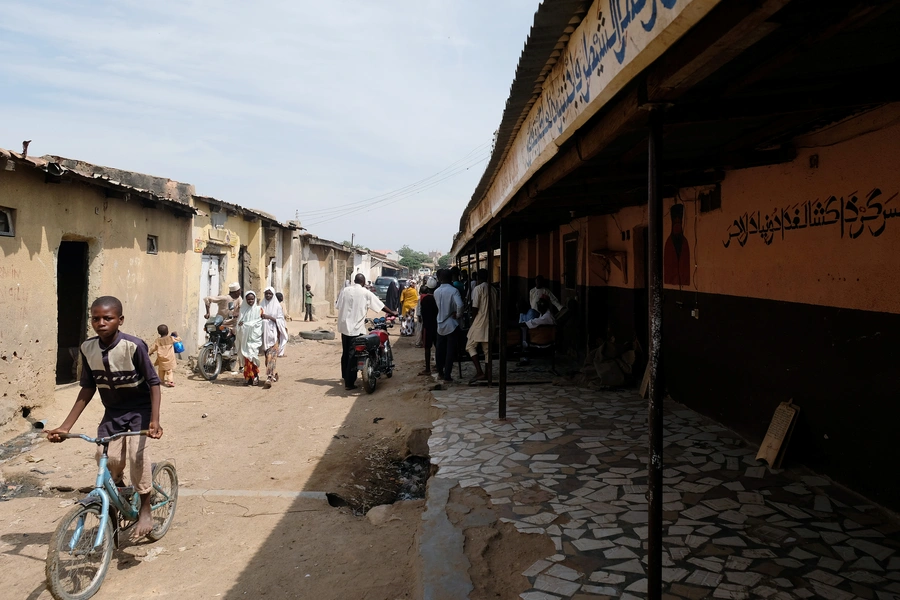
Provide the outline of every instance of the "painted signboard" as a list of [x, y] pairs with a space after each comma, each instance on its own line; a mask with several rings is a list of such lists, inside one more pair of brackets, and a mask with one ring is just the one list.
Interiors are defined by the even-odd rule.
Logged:
[[552, 157], [560, 145], [617, 93], [636, 75], [656, 59], [715, 6], [720, 0], [596, 0], [578, 28], [572, 34], [567, 46], [544, 83], [541, 96], [531, 109], [481, 205], [471, 212], [467, 236], [475, 231], [501, 209], [535, 171]]

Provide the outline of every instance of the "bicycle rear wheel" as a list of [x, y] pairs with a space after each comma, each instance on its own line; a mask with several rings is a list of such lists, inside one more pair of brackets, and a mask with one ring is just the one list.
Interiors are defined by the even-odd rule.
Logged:
[[176, 470], [173, 464], [167, 461], [155, 464], [152, 475], [153, 489], [150, 499], [152, 509], [153, 529], [147, 536], [151, 541], [157, 541], [165, 535], [171, 524], [174, 517], [177, 504], [178, 490], [178, 482]]
[[50, 593], [58, 600], [84, 600], [91, 597], [99, 590], [108, 569], [112, 556], [114, 545], [112, 523], [107, 520], [101, 545], [92, 552], [92, 547], [100, 527], [100, 505], [83, 506], [79, 504], [74, 507], [61, 521], [50, 540], [45, 570]]

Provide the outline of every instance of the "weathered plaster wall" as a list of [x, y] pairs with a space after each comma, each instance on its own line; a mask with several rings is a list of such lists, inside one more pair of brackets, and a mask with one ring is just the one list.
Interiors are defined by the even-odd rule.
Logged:
[[[57, 306], [56, 259], [61, 240], [81, 240], [89, 243], [88, 304], [99, 295], [115, 295], [123, 302], [125, 319], [124, 331], [148, 340], [155, 338], [157, 325], [186, 323], [185, 255], [190, 251], [191, 220], [176, 217], [165, 209], [144, 208], [139, 202], [108, 199], [100, 190], [76, 183], [46, 184], [42, 174], [25, 168], [12, 172], [0, 171], [0, 205], [16, 209], [16, 237], [0, 237], [0, 312], [6, 316], [0, 332], [0, 421], [5, 421], [19, 406], [39, 406], [54, 392], [57, 349]], [[151, 256], [147, 251], [147, 235], [158, 235], [159, 253]]]
[[[253, 242], [259, 243], [260, 237], [256, 235], [260, 223], [247, 221], [238, 215], [221, 208], [219, 213], [214, 212], [211, 205], [195, 198], [194, 205], [201, 214], [195, 215], [193, 221], [190, 247], [185, 258], [186, 268], [184, 274], [186, 293], [187, 320], [193, 332], [197, 331], [201, 312], [204, 308], [200, 294], [200, 282], [202, 259], [203, 254], [219, 255], [222, 259], [224, 267], [220, 273], [218, 294], [226, 294], [229, 283], [239, 281], [241, 266], [239, 252], [242, 245], [247, 246], [251, 259], [251, 269], [258, 274], [262, 257], [261, 248], [252, 246]], [[183, 336], [187, 354], [196, 354], [198, 334], [194, 333], [187, 337]], [[218, 219], [225, 215], [224, 225], [219, 229], [213, 225], [214, 219]]]
[[334, 303], [336, 298], [334, 284], [334, 250], [325, 246], [310, 245], [307, 264], [307, 281], [311, 286], [311, 290], [314, 295], [313, 300], [313, 307], [314, 315], [318, 318], [334, 314]]
[[311, 284], [314, 297], [313, 306], [315, 315], [319, 317], [336, 315], [334, 305], [347, 277], [346, 271], [348, 267], [352, 268], [352, 257], [350, 252], [341, 251], [326, 245], [310, 244], [307, 263], [307, 282]]

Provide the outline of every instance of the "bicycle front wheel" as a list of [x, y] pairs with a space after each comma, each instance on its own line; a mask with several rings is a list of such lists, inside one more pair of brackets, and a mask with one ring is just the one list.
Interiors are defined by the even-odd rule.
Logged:
[[82, 600], [92, 597], [99, 589], [107, 572], [112, 556], [114, 543], [111, 519], [107, 519], [101, 543], [96, 549], [92, 549], [101, 524], [100, 505], [83, 506], [79, 504], [74, 507], [61, 521], [50, 540], [45, 570], [49, 589], [53, 597], [59, 600]]
[[154, 466], [152, 476], [153, 490], [150, 497], [152, 511], [153, 529], [147, 536], [151, 541], [156, 541], [162, 538], [167, 532], [174, 518], [178, 495], [178, 482], [176, 470], [173, 464], [167, 461], [159, 463]]

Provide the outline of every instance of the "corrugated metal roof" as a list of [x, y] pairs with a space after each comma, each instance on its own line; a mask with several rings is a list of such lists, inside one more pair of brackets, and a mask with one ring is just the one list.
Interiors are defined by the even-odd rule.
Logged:
[[276, 224], [285, 229], [300, 230], [304, 229], [297, 222], [289, 221], [281, 224], [275, 216], [262, 210], [249, 208], [208, 196], [196, 195], [191, 196], [196, 200], [209, 204], [220, 206], [226, 209], [242, 215], [250, 215]]
[[0, 148], [0, 157], [13, 160], [17, 164], [24, 164], [41, 171], [52, 177], [66, 177], [94, 187], [111, 190], [149, 200], [169, 207], [180, 213], [193, 215], [197, 213], [196, 209], [189, 204], [174, 198], [157, 195], [149, 190], [129, 185], [113, 179], [106, 175], [90, 172], [68, 167], [56, 161], [57, 157], [50, 156], [38, 157], [27, 157], [9, 150]]
[[569, 40], [569, 36], [579, 25], [587, 12], [590, 2], [583, 0], [545, 0], [536, 10], [534, 23], [526, 40], [516, 71], [497, 134], [492, 154], [485, 171], [460, 219], [460, 230], [464, 231], [469, 212], [486, 194], [530, 110], [541, 94], [543, 83]]

